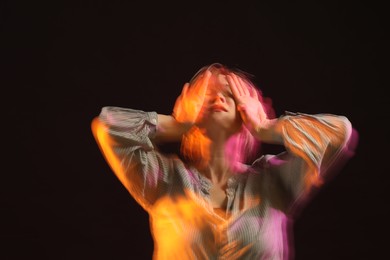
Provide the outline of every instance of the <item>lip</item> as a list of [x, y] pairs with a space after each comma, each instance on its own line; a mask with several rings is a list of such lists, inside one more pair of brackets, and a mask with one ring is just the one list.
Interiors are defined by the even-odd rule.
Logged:
[[224, 106], [220, 105], [212, 105], [210, 108], [210, 110], [217, 112], [222, 112], [220, 111], [227, 112], [227, 110]]

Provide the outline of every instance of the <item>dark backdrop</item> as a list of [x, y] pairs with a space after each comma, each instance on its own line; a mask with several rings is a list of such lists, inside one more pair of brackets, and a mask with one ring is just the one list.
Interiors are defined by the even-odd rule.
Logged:
[[102, 106], [113, 105], [170, 113], [183, 85], [202, 66], [216, 61], [237, 67], [256, 75], [255, 81], [267, 97], [271, 97], [278, 116], [285, 111], [316, 113], [326, 112], [345, 115], [351, 120], [360, 137], [355, 156], [345, 166], [338, 176], [325, 186], [302, 213], [295, 226], [296, 259], [374, 259], [386, 251], [388, 208], [387, 197], [389, 166], [385, 158], [387, 141], [385, 104], [388, 82], [383, 75], [385, 66], [380, 62], [385, 44], [385, 9], [376, 3], [346, 3], [323, 1], [298, 1], [263, 3], [259, 1], [197, 1], [173, 3], [169, 1], [16, 1], [1, 2], [1, 68], [3, 153], [0, 193], [0, 249], [0, 259], [151, 259], [153, 247], [147, 215], [133, 200], [111, 171], [102, 156], [90, 131], [91, 120], [99, 113]]

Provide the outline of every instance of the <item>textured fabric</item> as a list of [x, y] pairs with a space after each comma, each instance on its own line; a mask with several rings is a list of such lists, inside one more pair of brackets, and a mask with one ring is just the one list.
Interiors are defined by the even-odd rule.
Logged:
[[288, 113], [278, 118], [278, 124], [282, 125], [282, 135], [286, 151], [276, 155], [263, 155], [250, 165], [246, 165], [246, 172], [235, 175], [228, 180], [226, 193], [227, 197], [226, 218], [222, 217], [212, 207], [209, 194], [211, 182], [197, 171], [195, 167], [186, 164], [176, 156], [162, 154], [152, 145], [157, 123], [157, 113], [117, 107], [104, 107], [99, 116], [101, 126], [97, 131], [97, 140], [108, 162], [119, 179], [140, 205], [149, 213], [155, 246], [154, 259], [289, 259], [293, 257], [289, 252], [290, 244], [289, 238], [290, 226], [293, 219], [292, 210], [305, 200], [308, 189], [314, 182], [308, 181], [308, 176], [317, 176], [325, 173], [330, 164], [335, 162], [345, 147], [351, 135], [351, 125], [346, 117], [326, 114], [311, 115]]

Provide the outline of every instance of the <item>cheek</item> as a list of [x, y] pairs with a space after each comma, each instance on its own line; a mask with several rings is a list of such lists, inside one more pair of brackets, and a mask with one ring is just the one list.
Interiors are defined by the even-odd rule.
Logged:
[[235, 120], [235, 122], [242, 123], [242, 120], [240, 112], [238, 111], [236, 105], [234, 101], [231, 101], [229, 104], [230, 112], [232, 116]]
[[230, 105], [229, 103], [229, 106], [231, 106], [231, 110], [233, 114], [234, 112], [234, 117], [236, 118], [236, 122], [237, 122], [241, 124], [243, 122], [241, 117], [241, 113], [237, 110], [236, 104], [234, 100], [232, 100]]
[[226, 101], [228, 105], [229, 103], [229, 106], [236, 106], [235, 100], [231, 97], [226, 97]]
[[235, 111], [238, 112], [237, 109], [235, 101], [233, 99], [229, 99], [228, 98], [227, 103], [230, 109]]

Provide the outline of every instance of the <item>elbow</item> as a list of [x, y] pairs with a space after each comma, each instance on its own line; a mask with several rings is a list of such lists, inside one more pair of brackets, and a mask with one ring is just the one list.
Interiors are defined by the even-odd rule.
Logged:
[[108, 134], [107, 126], [101, 121], [99, 117], [96, 117], [92, 120], [91, 125], [91, 130], [95, 140], [99, 146], [100, 148], [104, 150], [105, 147], [109, 147], [112, 145], [112, 141]]
[[348, 153], [354, 153], [355, 150], [358, 142], [358, 131], [353, 127], [351, 122], [348, 118], [344, 117], [343, 116], [343, 120], [342, 120], [344, 128], [343, 143], [344, 152], [345, 151]]
[[102, 127], [102, 123], [99, 119], [99, 117], [96, 117], [92, 120], [91, 125], [91, 130], [94, 137], [97, 142], [98, 140], [98, 135], [99, 129], [103, 128]]

